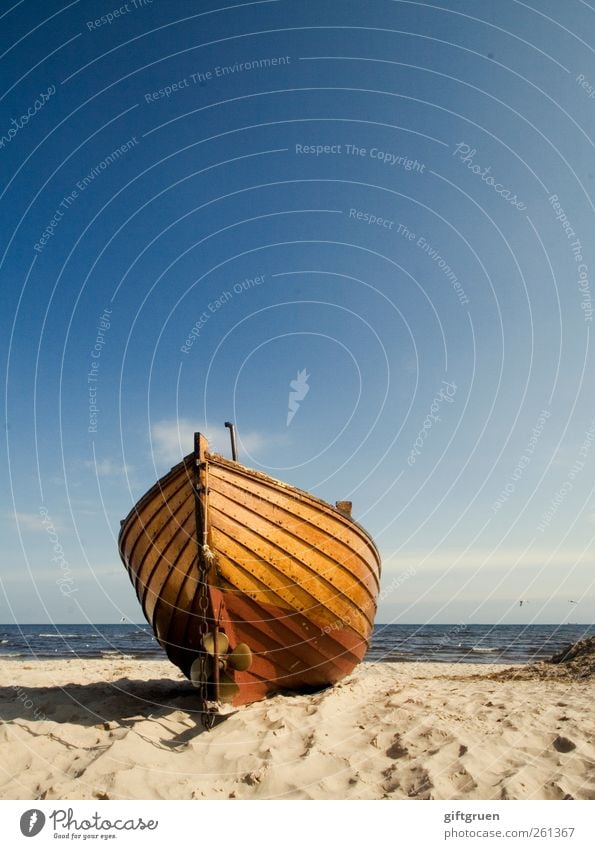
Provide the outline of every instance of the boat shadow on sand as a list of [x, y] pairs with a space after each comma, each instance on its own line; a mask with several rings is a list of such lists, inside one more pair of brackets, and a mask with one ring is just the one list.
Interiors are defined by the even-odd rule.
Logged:
[[[28, 687], [18, 684], [0, 687], [0, 720], [7, 725], [25, 723], [33, 736], [45, 736], [48, 732], [48, 723], [79, 725], [86, 728], [94, 727], [108, 731], [117, 728], [131, 728], [143, 721], [155, 723], [163, 728], [163, 735], [157, 734], [150, 741], [171, 748], [184, 745], [205, 731], [201, 719], [198, 694], [195, 688], [187, 682], [174, 682], [162, 679], [144, 680], [122, 678], [112, 682], [96, 682], [55, 686]], [[174, 718], [177, 723], [181, 721], [188, 726], [181, 732], [172, 734], [171, 722]], [[237, 711], [216, 715], [214, 727], [222, 723]]]

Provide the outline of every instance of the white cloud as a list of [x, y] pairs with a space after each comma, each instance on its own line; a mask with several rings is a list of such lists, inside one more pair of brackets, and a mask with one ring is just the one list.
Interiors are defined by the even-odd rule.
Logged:
[[116, 463], [109, 459], [104, 459], [102, 460], [93, 461], [91, 460], [85, 461], [85, 467], [91, 469], [100, 477], [108, 477], [122, 475], [129, 475], [132, 470], [132, 467], [124, 464]]
[[[200, 431], [208, 438], [210, 450], [226, 455], [230, 454], [230, 445], [229, 432], [224, 426], [210, 426], [206, 428], [189, 419], [182, 418], [177, 420], [162, 420], [154, 423], [151, 428], [151, 438], [153, 455], [157, 463], [170, 464], [174, 465], [193, 450], [193, 435], [195, 431]], [[251, 453], [260, 449], [267, 441], [266, 435], [256, 432], [238, 433], [238, 448]]]
[[[5, 513], [4, 517], [18, 526], [21, 531], [35, 531], [43, 533], [48, 527], [47, 522], [50, 522], [53, 530], [58, 531], [62, 529], [60, 523], [53, 516], [45, 515], [42, 516], [40, 513], [20, 513], [16, 511], [13, 513]], [[45, 518], [46, 524], [42, 524]]]
[[[38, 513], [32, 513], [18, 512], [13, 512], [5, 513], [5, 518], [17, 524], [21, 531], [44, 531], [44, 527], [42, 524], [42, 516]], [[54, 526], [57, 526], [54, 521]]]

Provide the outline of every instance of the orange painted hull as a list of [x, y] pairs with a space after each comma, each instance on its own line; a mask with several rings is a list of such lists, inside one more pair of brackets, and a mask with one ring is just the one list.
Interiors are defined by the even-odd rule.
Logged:
[[[208, 483], [205, 492], [208, 520], [208, 544], [215, 557], [208, 574], [209, 622], [211, 627], [217, 617], [232, 646], [242, 643], [250, 645], [254, 660], [250, 671], [233, 673], [239, 692], [232, 703], [245, 704], [279, 691], [304, 691], [333, 684], [352, 671], [363, 658], [371, 636], [379, 586], [380, 560], [375, 544], [361, 527], [330, 505], [302, 491], [222, 457], [207, 453]], [[145, 494], [122, 523], [119, 541], [120, 552], [146, 617], [171, 661], [187, 676], [201, 649], [198, 558], [193, 481], [193, 455], [189, 455]]]

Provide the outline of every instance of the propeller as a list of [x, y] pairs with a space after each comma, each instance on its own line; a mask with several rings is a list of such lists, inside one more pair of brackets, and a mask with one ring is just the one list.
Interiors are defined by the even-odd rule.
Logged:
[[252, 653], [248, 645], [244, 643], [240, 643], [228, 654], [228, 661], [232, 668], [241, 672], [249, 670], [253, 661]]
[[225, 633], [220, 631], [216, 632], [210, 632], [204, 635], [202, 639], [202, 645], [204, 649], [210, 656], [214, 656], [215, 652], [215, 644], [217, 653], [221, 657], [229, 650], [229, 641]]
[[240, 690], [239, 686], [235, 682], [232, 677], [228, 675], [224, 672], [220, 672], [219, 681], [219, 699], [224, 704], [232, 703], [234, 698], [239, 694]]
[[215, 655], [217, 655], [218, 667], [219, 700], [223, 703], [231, 703], [240, 691], [232, 676], [233, 671], [243, 672], [249, 670], [253, 661], [252, 651], [246, 643], [238, 643], [233, 650], [229, 651], [229, 639], [221, 630], [205, 634], [202, 639], [202, 646], [206, 654], [203, 654], [194, 661], [191, 668], [191, 681], [196, 686], [213, 677]]

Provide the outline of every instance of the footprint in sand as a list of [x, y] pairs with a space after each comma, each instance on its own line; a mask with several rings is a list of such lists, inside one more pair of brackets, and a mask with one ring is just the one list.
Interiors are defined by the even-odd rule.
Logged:
[[397, 759], [402, 757], [408, 754], [408, 749], [401, 744], [400, 736], [397, 733], [394, 738], [392, 743], [386, 751], [387, 756], [392, 759]]
[[413, 767], [408, 771], [403, 778], [402, 785], [403, 789], [409, 798], [429, 798], [429, 794], [432, 786], [429, 776], [425, 769], [418, 767]]
[[568, 753], [575, 749], [577, 745], [567, 738], [561, 736], [557, 736], [554, 740], [552, 745], [558, 752], [563, 753]]
[[459, 793], [468, 793], [476, 789], [478, 785], [471, 774], [463, 767], [461, 766], [452, 776], [453, 785]]

